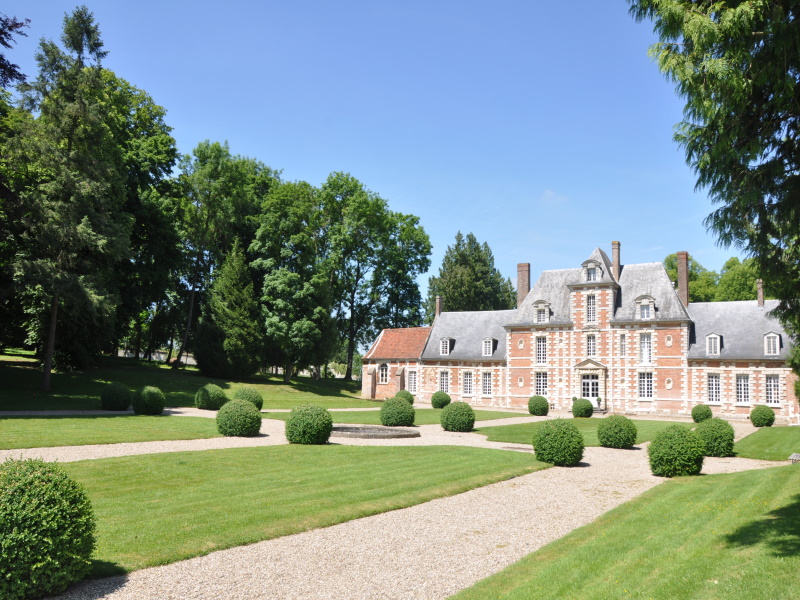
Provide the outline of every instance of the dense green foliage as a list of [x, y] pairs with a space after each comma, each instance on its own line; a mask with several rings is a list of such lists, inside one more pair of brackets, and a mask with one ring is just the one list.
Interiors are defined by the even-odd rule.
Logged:
[[246, 400], [234, 399], [229, 402], [225, 403], [219, 410], [216, 417], [216, 421], [218, 432], [224, 436], [253, 437], [259, 434], [262, 421], [260, 411], [251, 403]]
[[468, 432], [472, 431], [475, 420], [475, 413], [472, 407], [468, 404], [464, 402], [455, 402], [446, 405], [442, 411], [441, 418], [441, 426], [445, 431], [458, 432]]
[[[320, 406], [312, 404], [306, 404], [294, 408], [286, 422], [285, 433], [289, 443], [312, 445], [326, 444], [332, 431], [333, 421], [329, 412]], [[397, 401], [407, 405], [404, 401]]]
[[546, 398], [542, 396], [537, 395], [530, 397], [528, 404], [528, 409], [530, 414], [536, 416], [546, 416], [549, 411], [549, 404]]
[[572, 407], [572, 413], [574, 418], [588, 418], [592, 416], [594, 411], [594, 406], [590, 400], [582, 398], [577, 398], [573, 400]]
[[387, 426], [413, 426], [415, 418], [415, 409], [405, 400], [398, 398], [390, 398], [385, 401], [380, 409], [380, 420], [382, 425]]
[[734, 443], [734, 429], [730, 423], [720, 418], [712, 418], [703, 421], [697, 426], [695, 430], [702, 441], [704, 448], [704, 455], [711, 457], [727, 457], [733, 455]]
[[775, 418], [775, 413], [771, 408], [765, 405], [758, 405], [753, 407], [750, 413], [750, 419], [752, 424], [756, 427], [770, 427], [774, 424]]
[[401, 390], [396, 393], [394, 397], [407, 401], [409, 404], [413, 405], [414, 401], [414, 397], [411, 393], [406, 390]]
[[69, 585], [82, 579], [89, 573], [91, 565], [90, 559], [95, 545], [95, 520], [91, 505], [83, 489], [56, 465], [37, 459], [8, 460], [0, 464], [0, 597], [9, 600], [36, 598], [57, 594]]
[[159, 388], [152, 386], [145, 386], [134, 393], [132, 401], [133, 410], [135, 414], [146, 415], [161, 415], [166, 405], [166, 400], [164, 394]]
[[217, 385], [209, 383], [201, 387], [196, 393], [194, 397], [194, 404], [196, 408], [208, 410], [219, 410], [229, 399], [224, 390]]
[[702, 469], [704, 448], [703, 441], [697, 433], [679, 425], [673, 425], [658, 433], [648, 447], [649, 460], [652, 473], [657, 476], [668, 477], [691, 475], [698, 475]]
[[702, 404], [698, 404], [692, 408], [691, 415], [694, 422], [697, 423], [710, 419], [713, 417], [712, 409], [707, 405]]
[[622, 415], [610, 415], [599, 422], [597, 429], [597, 434], [600, 444], [605, 447], [622, 449], [623, 448], [631, 448], [636, 442], [637, 434], [637, 430], [636, 426], [632, 420]]
[[431, 404], [433, 408], [440, 409], [444, 408], [451, 403], [451, 399], [450, 395], [443, 391], [439, 390], [432, 394], [431, 399]]
[[[331, 413], [334, 424], [350, 424], [381, 425], [380, 410], [365, 410], [363, 411], [337, 411]], [[442, 410], [430, 408], [415, 408], [414, 425], [421, 425], [440, 424]], [[501, 419], [508, 418], [510, 413], [502, 411], [475, 410], [475, 421]], [[265, 411], [261, 416], [268, 419], [286, 420], [290, 413], [286, 412], [273, 412]]]
[[232, 397], [234, 399], [245, 400], [253, 404], [259, 412], [263, 407], [263, 398], [260, 392], [255, 388], [248, 386], [242, 386], [235, 391]]
[[533, 445], [537, 460], [560, 466], [573, 466], [578, 464], [583, 457], [584, 447], [583, 437], [574, 424], [568, 420], [560, 419], [555, 419], [543, 422], [534, 430]]
[[131, 404], [132, 397], [132, 393], [126, 385], [115, 382], [107, 385], [103, 388], [100, 398], [101, 408], [105, 410], [118, 411], [126, 411]]

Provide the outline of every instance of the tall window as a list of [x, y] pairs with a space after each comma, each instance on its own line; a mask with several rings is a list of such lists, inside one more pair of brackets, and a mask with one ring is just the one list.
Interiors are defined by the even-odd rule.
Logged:
[[766, 395], [766, 404], [780, 404], [779, 393], [779, 375], [766, 375], [766, 383], [765, 387]]
[[736, 377], [736, 403], [747, 404], [750, 402], [749, 375], [745, 374], [738, 374]]
[[493, 339], [489, 338], [483, 340], [483, 349], [482, 356], [492, 356], [493, 352]]
[[547, 357], [547, 337], [541, 336], [536, 338], [536, 360], [537, 364], [542, 364], [546, 363]]
[[653, 398], [653, 374], [648, 372], [646, 373], [639, 373], [638, 382], [638, 388], [640, 398]]
[[548, 393], [548, 374], [545, 372], [537, 372], [535, 375], [535, 394], [537, 395], [546, 396]]
[[707, 379], [707, 395], [709, 403], [719, 403], [721, 398], [720, 393], [720, 374], [708, 374]]
[[652, 354], [651, 333], [641, 333], [639, 337], [640, 347], [640, 363], [645, 364], [650, 364], [652, 361]]
[[543, 308], [539, 308], [536, 312], [536, 322], [539, 323], [545, 323], [546, 321], [546, 315], [547, 309]]
[[765, 338], [765, 355], [778, 355], [779, 351], [779, 340], [778, 336], [773, 334], [774, 335], [767, 335]]
[[587, 337], [587, 356], [596, 356], [596, 336], [593, 334], [589, 334]]
[[462, 380], [463, 394], [469, 396], [473, 395], [474, 391], [473, 384], [473, 373], [469, 371], [462, 372]]
[[486, 371], [482, 373], [481, 381], [482, 389], [482, 395], [487, 396], [492, 395], [492, 375], [491, 371]]
[[445, 338], [440, 341], [440, 355], [444, 356], [449, 355], [450, 346], [450, 342], [449, 338]]
[[389, 375], [389, 370], [388, 365], [384, 363], [379, 366], [379, 383], [384, 384], [388, 383]]
[[588, 295], [587, 298], [587, 307], [586, 314], [588, 322], [596, 322], [596, 295]]
[[710, 335], [706, 337], [707, 350], [707, 355], [719, 355], [719, 336], [715, 335]]
[[449, 394], [449, 371], [439, 371], [439, 390]]
[[589, 267], [588, 269], [587, 267], [587, 281], [596, 281], [597, 279], [597, 269], [593, 267]]
[[625, 357], [627, 354], [626, 338], [626, 334], [621, 334], [620, 337], [620, 348], [619, 352], [620, 356]]
[[417, 371], [408, 371], [408, 391], [413, 394], [416, 394], [418, 390], [417, 387]]
[[641, 304], [640, 307], [640, 319], [647, 320], [651, 319], [651, 306], [648, 304]]

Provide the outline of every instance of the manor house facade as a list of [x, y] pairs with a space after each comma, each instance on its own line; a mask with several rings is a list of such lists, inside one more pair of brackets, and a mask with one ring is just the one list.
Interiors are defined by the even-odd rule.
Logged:
[[517, 310], [469, 312], [443, 312], [438, 298], [433, 326], [383, 330], [363, 359], [362, 397], [385, 399], [404, 388], [426, 403], [435, 391], [444, 390], [455, 400], [481, 407], [526, 407], [530, 395], [544, 395], [555, 409], [570, 410], [573, 397], [584, 397], [616, 414], [689, 415], [695, 404], [709, 404], [717, 417], [746, 420], [753, 405], [764, 404], [774, 409], [778, 423], [800, 424], [800, 412], [795, 391], [796, 376], [786, 363], [790, 340], [778, 321], [769, 314], [778, 301], [764, 299], [760, 280], [757, 301], [689, 303], [688, 253], [678, 252], [678, 284], [675, 290], [662, 263], [620, 264], [620, 242], [612, 242], [612, 260], [598, 247], [581, 265], [568, 269], [544, 271], [531, 289], [529, 263], [518, 264]]

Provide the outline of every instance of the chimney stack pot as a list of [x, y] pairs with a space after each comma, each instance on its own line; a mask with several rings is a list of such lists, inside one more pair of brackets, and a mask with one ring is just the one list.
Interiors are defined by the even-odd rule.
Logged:
[[530, 263], [518, 263], [517, 280], [517, 308], [519, 308], [527, 296], [530, 290]]
[[688, 307], [689, 301], [689, 285], [688, 262], [688, 252], [684, 251], [678, 251], [677, 256], [678, 282], [678, 294], [683, 306]]

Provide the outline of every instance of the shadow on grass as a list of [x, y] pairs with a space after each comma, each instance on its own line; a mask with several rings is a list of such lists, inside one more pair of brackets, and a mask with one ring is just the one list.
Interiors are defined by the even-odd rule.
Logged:
[[796, 494], [789, 505], [774, 510], [758, 519], [740, 527], [732, 533], [725, 536], [725, 540], [730, 546], [741, 547], [763, 545], [770, 549], [775, 557], [792, 557], [800, 554], [800, 494]]
[[91, 579], [96, 579], [123, 575], [127, 575], [126, 570], [118, 564], [113, 562], [102, 560], [92, 559], [91, 563], [92, 563], [90, 575]]

